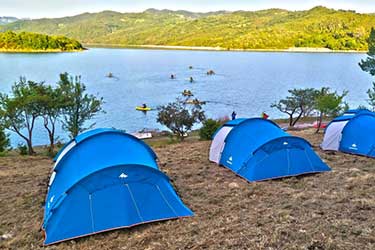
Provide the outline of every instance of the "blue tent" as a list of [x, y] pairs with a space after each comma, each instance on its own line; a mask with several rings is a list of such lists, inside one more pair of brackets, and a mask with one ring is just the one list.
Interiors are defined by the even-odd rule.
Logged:
[[259, 118], [245, 119], [238, 124], [226, 135], [220, 157], [219, 164], [229, 168], [237, 174], [249, 181], [260, 181], [268, 179], [280, 178], [288, 176], [293, 176], [310, 173], [329, 171], [330, 169], [319, 157], [312, 149], [310, 144], [304, 139], [290, 135], [283, 131], [278, 125], [271, 121]]
[[362, 155], [370, 157], [375, 157], [375, 113], [367, 110], [351, 110], [346, 112], [341, 116], [336, 118], [327, 126], [322, 144], [321, 145], [322, 149], [327, 150], [336, 150], [348, 153]]
[[67, 144], [58, 154], [49, 185], [45, 208], [43, 228], [46, 234], [45, 244], [50, 244], [70, 239], [119, 228], [129, 227], [143, 223], [194, 215], [191, 211], [185, 206], [175, 192], [169, 181], [169, 178], [158, 169], [155, 153], [145, 143], [130, 135], [115, 129], [97, 129], [83, 133]]

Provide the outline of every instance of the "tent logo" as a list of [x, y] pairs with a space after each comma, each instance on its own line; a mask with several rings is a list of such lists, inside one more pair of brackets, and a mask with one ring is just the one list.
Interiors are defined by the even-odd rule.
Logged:
[[357, 146], [354, 142], [349, 148], [353, 150], [358, 150]]
[[228, 164], [232, 165], [232, 161], [233, 159], [231, 155], [227, 161]]
[[128, 177], [129, 176], [124, 173], [122, 173], [119, 175], [120, 176], [118, 177], [123, 179]]

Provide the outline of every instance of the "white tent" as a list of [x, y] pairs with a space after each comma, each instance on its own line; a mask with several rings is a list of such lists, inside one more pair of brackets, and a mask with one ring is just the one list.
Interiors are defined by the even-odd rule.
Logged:
[[343, 120], [345, 121], [337, 121], [330, 123], [325, 132], [323, 141], [320, 147], [324, 150], [331, 150], [338, 151], [339, 149], [340, 142], [342, 137], [342, 131], [348, 122], [348, 120]]
[[233, 127], [224, 126], [220, 128], [220, 129], [216, 134], [212, 142], [210, 149], [209, 156], [209, 160], [218, 164], [220, 159], [221, 153], [224, 147], [226, 137], [233, 128]]
[[210, 148], [209, 156], [209, 160], [218, 164], [219, 164], [220, 158], [221, 158], [221, 154], [225, 144], [225, 140], [227, 136], [234, 127], [238, 125], [242, 122], [246, 120], [245, 118], [239, 118], [237, 119], [228, 121], [221, 127], [218, 130], [215, 134]]

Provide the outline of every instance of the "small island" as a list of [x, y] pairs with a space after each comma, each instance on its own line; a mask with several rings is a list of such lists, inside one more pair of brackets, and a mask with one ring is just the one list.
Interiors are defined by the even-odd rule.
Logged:
[[85, 50], [81, 43], [76, 40], [62, 36], [51, 36], [43, 34], [34, 33], [28, 32], [22, 32], [18, 33], [11, 31], [7, 31], [5, 32], [0, 32], [0, 52], [6, 52], [29, 53], [35, 53], [39, 52], [43, 53], [48, 52], [69, 52], [80, 51]]

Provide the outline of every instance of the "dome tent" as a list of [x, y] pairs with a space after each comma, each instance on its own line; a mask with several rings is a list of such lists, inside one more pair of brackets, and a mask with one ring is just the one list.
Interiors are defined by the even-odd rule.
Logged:
[[224, 143], [226, 137], [234, 127], [238, 125], [246, 119], [242, 118], [238, 118], [240, 119], [231, 120], [227, 122], [215, 132], [213, 136], [209, 154], [209, 160], [214, 162], [219, 163], [220, 157], [220, 156]]
[[326, 129], [321, 147], [324, 150], [341, 151], [347, 153], [362, 155], [370, 157], [375, 157], [375, 113], [367, 110], [349, 110], [341, 116], [334, 119], [329, 123]]
[[[240, 121], [236, 126], [232, 128], [223, 141], [222, 148], [219, 154], [219, 159], [217, 163], [226, 167], [233, 171], [237, 174], [249, 181], [259, 181], [311, 173], [329, 171], [330, 169], [319, 157], [312, 149], [310, 144], [304, 139], [290, 135], [283, 131], [278, 125], [271, 121], [260, 118], [252, 118]], [[213, 143], [215, 140], [216, 136], [220, 134], [220, 130], [227, 126], [223, 125], [216, 134]]]
[[49, 185], [45, 208], [43, 227], [46, 234], [45, 244], [50, 244], [70, 239], [119, 228], [130, 227], [138, 224], [194, 215], [182, 202], [175, 192], [169, 181], [169, 178], [158, 169], [155, 153], [145, 143], [130, 135], [115, 129], [97, 129], [83, 133], [67, 144], [58, 154]]

